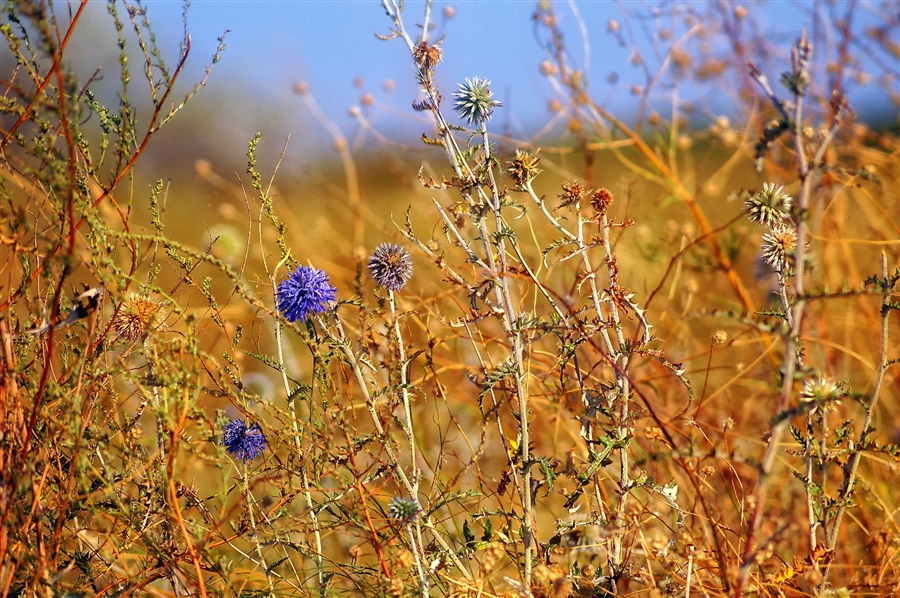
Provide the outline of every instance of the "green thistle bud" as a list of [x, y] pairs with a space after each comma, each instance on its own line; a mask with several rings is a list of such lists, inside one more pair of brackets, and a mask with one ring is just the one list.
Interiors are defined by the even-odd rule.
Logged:
[[792, 197], [784, 192], [782, 186], [777, 186], [773, 183], [764, 183], [762, 191], [753, 194], [744, 202], [744, 209], [751, 220], [765, 226], [769, 226], [788, 219], [792, 203]]
[[391, 499], [388, 506], [388, 514], [392, 519], [404, 522], [410, 522], [418, 516], [421, 512], [422, 508], [418, 501], [413, 499], [398, 496]]
[[454, 93], [455, 102], [454, 108], [459, 115], [467, 120], [470, 125], [480, 126], [490, 120], [494, 107], [503, 106], [501, 102], [492, 99], [493, 93], [490, 89], [490, 81], [479, 77], [471, 79], [466, 79], [465, 83], [459, 85], [459, 90]]

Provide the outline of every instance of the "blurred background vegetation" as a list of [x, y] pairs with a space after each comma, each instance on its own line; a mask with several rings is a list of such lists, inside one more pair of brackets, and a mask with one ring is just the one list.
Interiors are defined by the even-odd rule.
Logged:
[[[361, 479], [384, 464], [386, 446], [403, 441], [395, 404], [382, 412], [397, 439], [375, 438], [347, 366], [311, 327], [281, 327], [271, 293], [286, 264], [314, 262], [338, 286], [344, 324], [381, 368], [374, 375], [387, 397], [397, 384], [387, 304], [365, 275], [365, 257], [380, 241], [399, 241], [407, 219], [426, 250], [412, 251], [417, 278], [400, 296], [406, 341], [422, 350], [411, 374], [423, 390], [415, 414], [434, 515], [480, 585], [436, 563], [443, 594], [514, 595], [521, 548], [514, 539], [517, 501], [507, 491], [517, 448], [494, 432], [497, 421], [515, 431], [515, 409], [504, 402], [488, 417], [479, 405], [490, 358], [506, 341], [492, 321], [468, 337], [453, 320], [477, 311], [483, 297], [447, 283], [444, 258], [476, 279], [482, 276], [448, 238], [431, 200], [456, 210], [460, 229], [476, 235], [454, 190], [437, 189], [450, 171], [429, 116], [411, 107], [422, 99], [410, 56], [399, 42], [379, 40], [390, 24], [378, 3], [196, 3], [187, 12], [169, 2], [71, 4], [5, 2], [2, 72], [4, 319], [3, 515], [10, 523], [0, 537], [12, 556], [0, 569], [3, 595], [83, 593], [203, 594], [205, 578], [212, 594], [315, 593], [312, 504], [322, 518], [329, 589], [372, 595], [408, 595], [420, 587], [385, 505], [404, 489], [384, 475], [363, 495]], [[491, 78], [498, 107], [490, 128], [505, 170], [517, 150], [541, 151], [536, 193], [555, 207], [564, 182], [609, 189], [615, 200], [609, 209], [619, 282], [646, 311], [666, 360], [642, 353], [629, 372], [649, 401], [632, 427], [635, 471], [649, 486], [678, 482], [692, 520], [683, 531], [670, 505], [648, 489], [615, 528], [591, 527], [563, 506], [590, 463], [579, 425], [589, 417], [552, 335], [534, 344], [533, 447], [543, 459], [540, 520], [546, 563], [531, 589], [536, 595], [608, 596], [610, 579], [594, 583], [608, 563], [595, 556], [610, 535], [629, 533], [635, 566], [617, 579], [619, 590], [687, 595], [691, 578], [709, 595], [728, 595], [743, 565], [759, 560], [753, 591], [767, 595], [826, 595], [819, 567], [826, 558], [795, 526], [805, 518], [811, 483], [781, 469], [767, 504], [778, 516], [762, 525], [771, 540], [755, 554], [743, 547], [760, 457], [772, 427], [784, 339], [777, 327], [776, 283], [758, 259], [763, 230], [745, 218], [742, 201], [769, 180], [799, 190], [792, 146], [780, 137], [757, 169], [761, 133], [782, 116], [751, 76], [750, 62], [776, 84], [804, 27], [814, 46], [805, 138], [812, 148], [839, 131], [817, 175], [810, 225], [816, 260], [806, 335], [808, 361], [854, 388], [840, 415], [861, 424], [860, 398], [871, 392], [879, 362], [880, 295], [862, 282], [898, 260], [898, 132], [900, 6], [895, 2], [484, 3], [435, 4], [431, 42], [439, 41], [445, 55], [434, 76], [447, 101], [466, 76]], [[831, 576], [834, 586], [866, 594], [896, 591], [900, 499], [894, 491], [900, 386], [888, 375], [876, 413], [879, 443], [865, 463], [865, 484]], [[583, 299], [584, 273], [552, 245], [557, 234], [529, 204], [528, 218], [514, 219], [526, 262], [539, 265], [545, 286], [565, 306]], [[273, 450], [247, 468], [232, 469], [216, 440], [223, 417], [260, 420]], [[115, 335], [137, 292], [152, 292], [159, 316], [128, 344]], [[109, 302], [92, 319], [46, 333], [79, 303], [81, 286], [105, 286]], [[615, 375], [601, 350], [587, 342], [577, 350], [597, 388]], [[60, 38], [73, 15], [80, 15], [59, 70], [39, 42]], [[289, 425], [303, 396], [313, 429], [296, 450]], [[616, 502], [615, 474], [593, 470], [596, 496]], [[823, 484], [834, 493], [842, 465], [823, 450]], [[299, 476], [314, 460], [321, 483], [313, 502]], [[142, 127], [173, 112], [144, 150]], [[796, 473], [802, 469], [798, 439], [781, 456]], [[82, 143], [106, 162], [65, 153]], [[671, 374], [682, 365], [696, 402]], [[135, 127], [108, 119], [120, 109], [134, 117]], [[36, 39], [31, 63], [16, 40]], [[412, 24], [424, 4], [409, 2]], [[488, 550], [502, 539], [504, 559]], [[67, 113], [66, 96], [84, 102]], [[624, 324], [638, 339], [639, 319]], [[290, 375], [290, 404], [280, 374]], [[132, 73], [124, 93], [122, 65]]]

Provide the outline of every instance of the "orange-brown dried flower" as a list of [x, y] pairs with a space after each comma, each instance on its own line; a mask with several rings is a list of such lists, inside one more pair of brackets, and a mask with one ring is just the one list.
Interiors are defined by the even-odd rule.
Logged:
[[516, 150], [515, 158], [510, 162], [510, 166], [507, 171], [513, 179], [517, 187], [521, 188], [534, 179], [541, 171], [536, 165], [541, 161], [537, 154], [541, 150], [537, 149], [533, 154], [520, 150]]
[[613, 195], [607, 188], [601, 188], [593, 193], [590, 200], [591, 205], [595, 212], [595, 217], [599, 220], [605, 215], [609, 206], [613, 200]]
[[561, 199], [561, 207], [565, 207], [573, 204], [579, 202], [587, 192], [578, 182], [565, 182], [561, 184], [562, 189], [562, 193], [557, 196]]
[[417, 64], [429, 70], [435, 67], [442, 60], [442, 51], [438, 45], [429, 46], [426, 42], [422, 42], [418, 44], [413, 52], [413, 56]]

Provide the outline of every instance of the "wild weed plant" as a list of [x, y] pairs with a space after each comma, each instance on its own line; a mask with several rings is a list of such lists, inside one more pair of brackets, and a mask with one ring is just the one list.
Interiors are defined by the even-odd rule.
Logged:
[[[0, 593], [4, 595], [371, 595], [375, 596], [864, 595], [899, 593], [895, 428], [897, 405], [892, 313], [897, 307], [897, 139], [855, 122], [843, 81], [856, 68], [850, 14], [836, 26], [847, 46], [804, 31], [793, 45], [778, 87], [742, 41], [752, 16], [742, 7], [706, 13], [707, 25], [689, 7], [673, 10], [688, 33], [665, 51], [657, 72], [643, 59], [648, 84], [635, 87], [639, 115], [631, 126], [592, 99], [585, 73], [573, 65], [553, 4], [539, 2], [533, 18], [549, 55], [539, 67], [557, 94], [554, 120], [565, 123], [564, 143], [517, 141], [492, 130], [503, 105], [487, 79], [474, 74], [450, 91], [439, 86], [442, 38], [434, 38], [431, 2], [411, 29], [399, 1], [384, 0], [383, 40], [406, 47], [422, 94], [412, 108], [430, 120], [417, 190], [395, 204], [397, 222], [366, 209], [352, 151], [336, 131], [349, 199], [349, 250], [337, 259], [302, 243], [300, 223], [274, 186], [281, 160], [265, 181], [257, 159], [261, 136], [249, 140], [247, 178], [230, 187], [247, 213], [243, 254], [220, 250], [226, 238], [196, 249], [170, 231], [168, 185], [138, 186], [134, 168], [152, 138], [206, 82], [175, 91], [191, 48], [187, 29], [173, 69], [158, 46], [144, 5], [108, 3], [120, 50], [120, 94], [109, 103], [76, 78], [66, 50], [87, 5], [5, 2], [2, 30], [15, 64], [3, 72], [2, 135], [2, 419], [0, 423]], [[677, 100], [668, 119], [650, 110], [651, 91], [670, 70], [680, 77], [737, 78], [743, 130], [718, 117], [706, 131], [688, 129]], [[896, 13], [887, 5], [885, 28], [866, 31], [865, 57], [896, 56]], [[690, 40], [719, 33], [732, 44], [732, 62], [685, 50]], [[627, 45], [621, 24], [611, 20], [607, 35]], [[374, 230], [387, 241], [363, 248]]]

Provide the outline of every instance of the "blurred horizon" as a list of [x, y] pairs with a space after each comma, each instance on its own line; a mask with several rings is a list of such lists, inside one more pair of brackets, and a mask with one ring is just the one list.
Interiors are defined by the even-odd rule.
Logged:
[[[194, 0], [187, 9], [187, 22], [192, 48], [179, 84], [183, 94], [202, 77], [224, 32], [226, 48], [201, 94], [160, 134], [156, 147], [172, 145], [195, 148], [197, 159], [241, 164], [247, 143], [259, 131], [276, 154], [290, 136], [288, 161], [337, 158], [327, 127], [339, 129], [358, 149], [373, 139], [417, 149], [421, 133], [432, 133], [431, 121], [410, 108], [419, 95], [409, 52], [400, 38], [386, 41], [375, 38], [390, 33], [391, 23], [377, 0], [323, 1], [256, 1]], [[584, 70], [592, 97], [626, 121], [635, 120], [640, 108], [640, 91], [651, 87], [644, 110], [670, 112], [674, 105], [700, 127], [722, 116], [735, 118], [731, 96], [740, 90], [684, 77], [673, 83], [668, 75], [688, 66], [678, 61], [686, 57], [668, 53], [670, 46], [689, 48], [692, 43], [709, 56], [728, 59], [729, 45], [740, 37], [747, 53], [774, 82], [789, 63], [789, 46], [806, 23], [812, 30], [829, 21], [813, 17], [844, 7], [813, 2], [700, 3], [677, 7], [664, 3], [595, 1], [556, 3], [552, 5], [566, 39], [569, 61]], [[536, 1], [459, 2], [434, 4], [430, 41], [442, 39], [443, 59], [435, 75], [447, 102], [464, 78], [478, 76], [491, 80], [495, 98], [504, 103], [491, 121], [495, 132], [526, 141], [554, 140], [565, 134], [565, 117], [552, 102], [561, 95], [539, 68], [547, 53], [545, 32], [535, 24]], [[87, 15], [97, 35], [74, 42], [76, 52], [92, 70], [91, 59], [102, 59], [108, 80], [93, 83], [114, 93], [119, 82], [114, 73], [117, 48], [106, 3], [90, 3]], [[184, 28], [182, 2], [173, 0], [150, 0], [143, 3], [167, 64], [176, 63]], [[847, 84], [850, 101], [862, 121], [896, 127], [896, 109], [882, 88], [862, 81]], [[864, 30], [877, 22], [878, 6], [868, 5], [854, 13], [853, 30]], [[420, 23], [424, 2], [406, 2], [407, 23]], [[733, 33], [707, 29], [711, 15], [722, 20]], [[299, 85], [309, 91], [305, 99], [296, 92]], [[315, 101], [322, 114], [310, 110], [309, 102]], [[139, 56], [131, 56], [131, 68], [140, 64]], [[690, 48], [684, 55], [697, 58]]]

